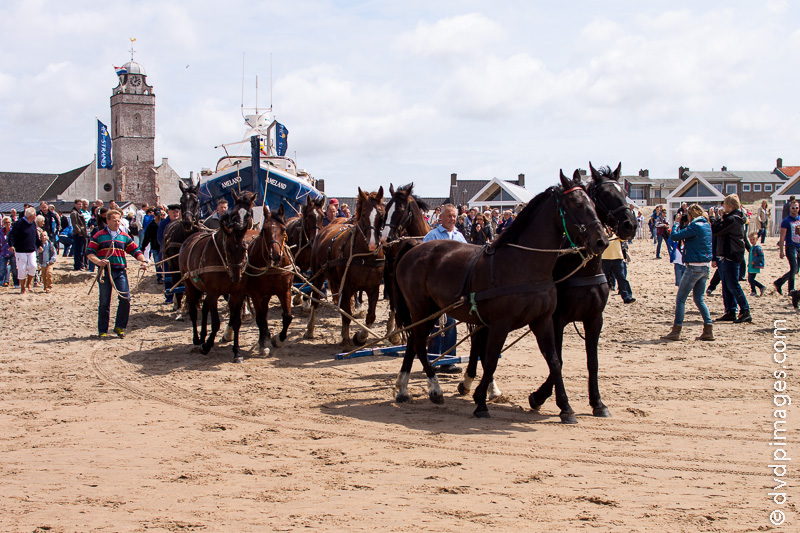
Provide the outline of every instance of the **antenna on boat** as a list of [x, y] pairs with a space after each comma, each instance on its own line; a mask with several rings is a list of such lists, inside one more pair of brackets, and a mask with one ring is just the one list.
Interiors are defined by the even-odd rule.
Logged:
[[245, 54], [243, 51], [243, 57], [242, 78], [242, 90], [241, 109], [241, 113], [243, 118], [245, 117], [244, 112], [244, 92], [245, 70]]
[[270, 53], [270, 110], [272, 110], [273, 106], [273, 87], [272, 66], [272, 53]]

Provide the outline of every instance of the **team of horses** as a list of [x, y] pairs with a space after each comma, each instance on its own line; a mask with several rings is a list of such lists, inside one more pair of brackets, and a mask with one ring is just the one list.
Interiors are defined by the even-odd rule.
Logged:
[[[278, 348], [285, 341], [292, 318], [291, 295], [295, 277], [312, 285], [311, 306], [304, 338], [313, 338], [317, 311], [326, 280], [334, 303], [342, 312], [341, 345], [346, 351], [365, 344], [375, 320], [381, 283], [391, 311], [387, 327], [397, 343], [395, 324], [407, 334], [406, 349], [396, 383], [396, 402], [410, 401], [408, 385], [414, 357], [419, 358], [426, 376], [430, 401], [442, 404], [444, 396], [427, 352], [428, 337], [443, 313], [469, 325], [471, 340], [470, 359], [458, 392], [469, 393], [480, 361], [484, 373], [473, 394], [476, 417], [489, 417], [487, 401], [500, 393], [493, 379], [506, 338], [512, 331], [527, 327], [535, 336], [550, 373], [544, 383], [529, 395], [530, 406], [537, 410], [554, 391], [563, 423], [577, 423], [568, 399], [562, 375], [563, 329], [571, 322], [583, 322], [589, 377], [589, 398], [594, 416], [611, 416], [602, 401], [598, 385], [598, 342], [609, 292], [599, 258], [611, 238], [627, 240], [634, 236], [637, 224], [620, 181], [620, 169], [594, 168], [590, 163], [591, 179], [585, 184], [578, 170], [568, 179], [562, 172], [558, 183], [533, 198], [503, 233], [484, 247], [447, 240], [422, 241], [430, 229], [424, 214], [430, 208], [413, 193], [413, 184], [389, 190], [388, 202], [381, 187], [375, 192], [358, 191], [355, 214], [350, 220], [338, 219], [323, 227], [323, 202], [308, 198], [297, 216], [285, 221], [283, 207], [273, 214], [265, 205], [260, 227], [253, 229], [254, 193], [234, 194], [234, 205], [220, 217], [220, 228], [213, 232], [202, 227], [199, 218], [196, 187], [181, 187], [182, 218], [168, 227], [164, 255], [179, 249], [175, 268], [183, 283], [193, 330], [193, 342], [207, 355], [221, 326], [216, 302], [227, 294], [233, 338], [234, 362], [243, 362], [239, 344], [242, 305], [250, 298], [259, 330], [258, 351], [261, 356], [269, 355], [268, 341]], [[364, 326], [351, 337], [352, 303], [359, 292], [365, 294], [369, 303]], [[282, 308], [282, 330], [271, 337], [266, 318], [270, 297], [277, 296]], [[198, 306], [203, 295], [201, 328], [198, 333]], [[211, 313], [211, 329], [206, 327]]]

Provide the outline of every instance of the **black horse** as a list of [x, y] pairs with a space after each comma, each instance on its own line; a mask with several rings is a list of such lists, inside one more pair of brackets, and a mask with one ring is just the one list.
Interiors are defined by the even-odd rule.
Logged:
[[[608, 409], [601, 400], [598, 383], [598, 344], [603, 325], [603, 312], [608, 300], [609, 290], [602, 268], [602, 261], [599, 256], [592, 259], [570, 277], [557, 285], [558, 303], [553, 316], [553, 322], [559, 362], [562, 363], [563, 329], [571, 322], [583, 322], [587, 360], [589, 401], [595, 417], [611, 417]], [[608, 166], [597, 170], [590, 164], [592, 179], [586, 191], [595, 203], [598, 216], [605, 225], [612, 228], [618, 239], [629, 240], [635, 236], [637, 226], [636, 215], [627, 203], [625, 192], [620, 182], [621, 163], [613, 173]], [[553, 276], [558, 279], [568, 275], [580, 265], [579, 259], [573, 256], [563, 256], [557, 260]], [[552, 393], [553, 381], [549, 376], [544, 384], [528, 397], [531, 407], [537, 410]]]
[[398, 322], [404, 327], [419, 322], [410, 332], [403, 362], [396, 384], [398, 402], [409, 401], [408, 379], [415, 354], [419, 357], [428, 379], [429, 397], [435, 403], [443, 403], [442, 391], [427, 355], [426, 341], [436, 319], [430, 317], [440, 310], [451, 307], [463, 297], [466, 302], [448, 311], [448, 315], [465, 322], [483, 326], [478, 337], [484, 374], [472, 397], [476, 404], [475, 417], [488, 417], [487, 392], [496, 368], [499, 354], [509, 332], [527, 325], [534, 331], [553, 378], [562, 422], [575, 423], [576, 419], [568, 400], [561, 375], [561, 367], [556, 350], [552, 319], [557, 303], [556, 289], [552, 276], [564, 231], [570, 239], [593, 255], [600, 253], [609, 245], [605, 233], [578, 175], [570, 181], [561, 173], [561, 186], [552, 187], [536, 196], [523, 210], [515, 222], [497, 239], [485, 247], [463, 244], [450, 240], [435, 240], [413, 247], [398, 258], [395, 281]]
[[[187, 186], [180, 180], [179, 185], [182, 195], [180, 199], [181, 219], [173, 221], [165, 228], [161, 253], [165, 259], [164, 272], [176, 272], [180, 271], [178, 256], [182, 244], [189, 236], [200, 231], [200, 206], [198, 197], [199, 183], [197, 185], [191, 184]], [[181, 309], [182, 293], [175, 293], [173, 310]], [[173, 281], [181, 278], [176, 274], [166, 274], [166, 276], [172, 276]]]

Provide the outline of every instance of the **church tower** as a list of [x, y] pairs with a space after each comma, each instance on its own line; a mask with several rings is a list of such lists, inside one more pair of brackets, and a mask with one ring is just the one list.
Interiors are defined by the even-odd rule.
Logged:
[[131, 60], [118, 70], [119, 84], [113, 91], [111, 98], [111, 123], [110, 127], [113, 145], [114, 173], [114, 196], [116, 201], [131, 201], [138, 205], [145, 203], [152, 205], [158, 201], [157, 176], [154, 168], [155, 110], [155, 96], [151, 86], [147, 85], [145, 69], [139, 64]]

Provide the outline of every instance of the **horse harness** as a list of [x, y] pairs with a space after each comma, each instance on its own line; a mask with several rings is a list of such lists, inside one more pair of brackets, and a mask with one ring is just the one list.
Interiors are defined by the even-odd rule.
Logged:
[[[345, 265], [349, 263], [353, 266], [376, 267], [382, 267], [385, 263], [385, 258], [377, 257], [354, 257], [352, 253], [352, 247], [354, 243], [354, 237], [356, 229], [366, 238], [363, 230], [356, 224], [344, 226], [340, 228], [339, 232], [334, 235], [327, 250], [327, 260], [321, 269], [326, 269]], [[345, 231], [348, 235], [338, 248], [338, 258], [332, 258], [332, 253], [336, 241]], [[351, 255], [348, 257], [344, 257], [344, 249], [349, 241], [351, 244]], [[371, 252], [367, 255], [377, 256], [382, 253], [382, 248], [378, 248], [375, 252]], [[373, 228], [371, 226], [367, 229]]]
[[188, 254], [190, 257], [195, 246], [203, 239], [210, 238], [213, 243], [218, 255], [223, 262], [223, 266], [203, 266], [209, 242], [205, 243], [200, 267], [191, 272], [187, 273], [186, 277], [190, 278], [192, 282], [198, 285], [203, 285], [202, 280], [200, 276], [207, 273], [219, 273], [224, 272], [228, 274], [229, 279], [233, 282], [234, 278], [234, 273], [231, 267], [238, 267], [240, 280], [249, 261], [249, 245], [255, 237], [245, 244], [245, 256], [243, 261], [239, 263], [230, 263], [227, 257], [227, 250], [225, 246], [225, 235], [222, 231], [221, 236], [223, 241], [222, 246], [224, 253], [219, 248], [219, 244], [216, 242], [215, 235], [221, 231], [219, 228], [216, 232], [203, 234], [191, 243]]

